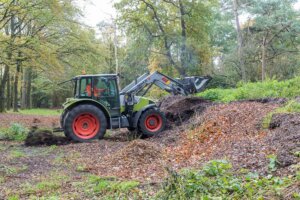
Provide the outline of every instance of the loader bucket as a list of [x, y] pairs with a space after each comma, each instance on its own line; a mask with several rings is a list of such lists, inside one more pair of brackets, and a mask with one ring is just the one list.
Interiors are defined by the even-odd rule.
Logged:
[[190, 94], [198, 93], [204, 90], [209, 82], [212, 78], [209, 76], [193, 76], [191, 77], [186, 77], [182, 79], [177, 79], [180, 83], [184, 85], [185, 90]]

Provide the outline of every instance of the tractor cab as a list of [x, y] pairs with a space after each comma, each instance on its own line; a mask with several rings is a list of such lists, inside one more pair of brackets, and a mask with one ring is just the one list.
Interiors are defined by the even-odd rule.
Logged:
[[120, 111], [120, 106], [119, 93], [117, 83], [117, 75], [113, 74], [100, 74], [96, 75], [83, 75], [77, 76], [73, 79], [75, 83], [74, 92], [74, 98], [77, 99], [91, 99], [96, 101], [100, 103], [107, 108], [110, 112], [112, 116], [115, 115], [119, 115]]

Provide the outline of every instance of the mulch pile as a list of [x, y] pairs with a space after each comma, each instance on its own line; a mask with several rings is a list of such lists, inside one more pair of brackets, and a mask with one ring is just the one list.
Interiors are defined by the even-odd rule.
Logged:
[[92, 164], [92, 168], [91, 172], [94, 172], [99, 175], [104, 176], [117, 176], [121, 178], [128, 179], [128, 178], [138, 180], [158, 180], [165, 176], [165, 172], [164, 168], [166, 165], [164, 160], [165, 160], [162, 150], [159, 146], [153, 143], [143, 140], [135, 140], [127, 145], [117, 152], [104, 158], [101, 162], [96, 163]]
[[274, 115], [270, 124], [270, 128], [274, 129], [271, 134], [267, 136], [265, 141], [268, 145], [273, 147], [276, 152], [278, 163], [280, 167], [286, 167], [300, 162], [300, 156], [296, 154], [300, 151], [300, 114], [278, 114]]
[[199, 166], [208, 161], [214, 159], [227, 159], [231, 161], [234, 167], [239, 168], [247, 168], [256, 171], [262, 172], [266, 170], [268, 160], [267, 155], [271, 154], [274, 152], [273, 148], [268, 148], [263, 140], [268, 133], [268, 130], [263, 130], [260, 128], [264, 116], [279, 106], [276, 104], [266, 104], [255, 102], [235, 102], [237, 103], [222, 104], [209, 107], [203, 114], [193, 119], [200, 124], [190, 131], [186, 131], [186, 133], [181, 136], [182, 143], [176, 147], [166, 149], [172, 160], [176, 163], [175, 167], [178, 168], [190, 166]]

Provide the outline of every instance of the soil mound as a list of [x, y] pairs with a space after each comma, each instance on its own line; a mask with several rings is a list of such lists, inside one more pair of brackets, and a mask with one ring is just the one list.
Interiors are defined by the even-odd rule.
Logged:
[[240, 102], [253, 102], [264, 103], [264, 104], [268, 103], [283, 104], [287, 102], [289, 100], [285, 98], [273, 98], [269, 97], [267, 98], [251, 99], [237, 101]]
[[272, 117], [272, 120], [270, 124], [270, 128], [274, 129], [270, 135], [266, 138], [266, 142], [267, 142], [269, 146], [273, 146], [277, 153], [278, 164], [282, 167], [286, 167], [296, 163], [300, 162], [299, 154], [298, 156], [296, 152], [300, 152], [300, 114], [277, 114]]
[[52, 131], [50, 130], [46, 130], [34, 128], [32, 128], [30, 132], [28, 134], [26, 139], [25, 140], [25, 145], [28, 146], [50, 145], [61, 145], [70, 143], [70, 140], [65, 137], [59, 136], [54, 135]]
[[103, 161], [93, 166], [94, 171], [98, 174], [102, 176], [117, 176], [122, 178], [141, 179], [151, 179], [151, 180], [162, 177], [164, 174], [164, 157], [162, 151], [162, 149], [153, 143], [143, 140], [135, 140], [114, 154], [106, 157]]
[[181, 123], [186, 121], [192, 117], [196, 112], [199, 113], [203, 112], [206, 108], [212, 105], [212, 102], [211, 102], [200, 97], [196, 97], [176, 96], [169, 96], [167, 97], [166, 97], [160, 101], [160, 109], [165, 113], [168, 120], [177, 124], [181, 124]]

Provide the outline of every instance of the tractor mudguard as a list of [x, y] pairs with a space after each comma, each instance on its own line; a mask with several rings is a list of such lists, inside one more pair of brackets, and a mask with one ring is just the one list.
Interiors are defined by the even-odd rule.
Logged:
[[137, 112], [134, 116], [133, 123], [133, 127], [136, 128], [138, 123], [138, 121], [141, 115], [144, 111], [148, 109], [158, 107], [154, 104], [150, 104], [146, 106]]

